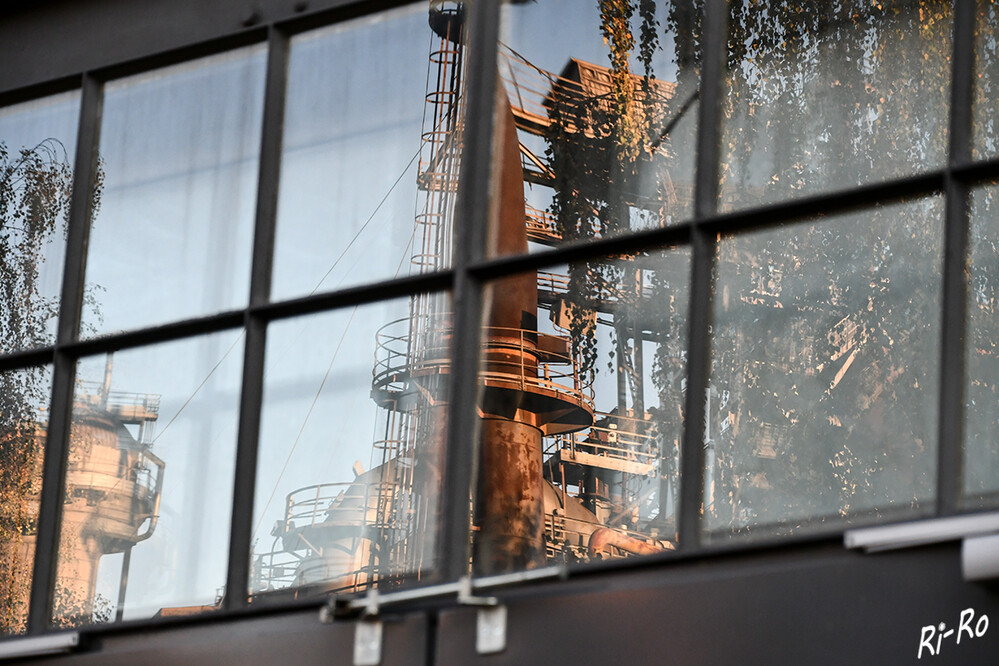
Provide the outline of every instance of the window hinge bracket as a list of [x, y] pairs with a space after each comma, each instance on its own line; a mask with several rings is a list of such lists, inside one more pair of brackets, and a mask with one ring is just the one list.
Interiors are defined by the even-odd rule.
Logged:
[[353, 652], [353, 665], [358, 666], [378, 666], [382, 660], [383, 625], [380, 615], [380, 596], [377, 589], [372, 588], [360, 599], [346, 600], [333, 596], [320, 608], [319, 617], [320, 623], [331, 624], [338, 618], [348, 617], [351, 610], [360, 610], [360, 617], [353, 623], [355, 630]]
[[476, 650], [479, 655], [499, 653], [503, 651], [506, 646], [507, 622], [507, 606], [500, 604], [490, 606], [480, 606], [477, 611], [476, 636]]
[[964, 581], [987, 581], [999, 579], [999, 533], [967, 537], [962, 540], [961, 556], [962, 564], [962, 573]]
[[382, 643], [383, 625], [381, 620], [376, 616], [364, 616], [355, 623], [355, 636], [353, 654], [353, 662], [355, 666], [377, 666], [381, 663], [382, 653]]
[[491, 596], [474, 596], [472, 578], [465, 577], [459, 580], [459, 588], [457, 598], [458, 604], [477, 607], [476, 632], [476, 650], [479, 655], [503, 652], [506, 646], [507, 622], [507, 609], [505, 605], [500, 604], [498, 598]]

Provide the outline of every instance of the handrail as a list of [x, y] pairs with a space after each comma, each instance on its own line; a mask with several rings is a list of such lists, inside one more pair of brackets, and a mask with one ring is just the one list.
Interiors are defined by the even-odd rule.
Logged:
[[[394, 482], [374, 481], [369, 483], [354, 481], [316, 484], [296, 489], [287, 495], [283, 524], [286, 532], [326, 524], [336, 527], [351, 526], [359, 529], [362, 536], [368, 529], [381, 531], [372, 534], [386, 534], [385, 530], [407, 529], [393, 523], [383, 510], [389, 501], [396, 499], [403, 491]], [[292, 585], [295, 578], [309, 572], [321, 571], [329, 566], [326, 560], [302, 567], [305, 556], [295, 551], [311, 551], [320, 557], [323, 553], [306, 540], [301, 547], [290, 550], [283, 547], [258, 555], [254, 565], [257, 569], [254, 575], [258, 586], [268, 585], [270, 590]], [[352, 571], [336, 571], [335, 575], [323, 577], [337, 579], [363, 574], [373, 579], [377, 572], [368, 566]], [[347, 586], [343, 589], [357, 589], [357, 584]], [[351, 489], [359, 489], [357, 494], [348, 494]], [[338, 517], [344, 517], [344, 521], [338, 521]]]
[[[284, 521], [287, 525], [295, 521], [295, 528], [305, 527], [330, 522], [333, 514], [345, 514], [360, 515], [357, 521], [358, 526], [379, 526], [379, 520], [368, 520], [366, 513], [371, 510], [377, 510], [379, 501], [398, 492], [395, 482], [373, 481], [369, 483], [354, 481], [350, 482], [324, 483], [300, 488], [287, 495]], [[363, 492], [351, 496], [346, 493], [352, 489], [359, 489]], [[336, 505], [338, 500], [351, 502], [350, 506]], [[301, 500], [295, 496], [304, 496]], [[303, 523], [298, 523], [303, 519], [307, 520]]]
[[569, 290], [569, 279], [567, 275], [541, 271], [537, 271], [538, 288], [546, 287], [548, 291], [558, 294], [567, 294]]
[[[141, 406], [152, 414], [158, 414], [161, 398], [160, 394], [148, 394], [135, 392], [117, 391], [108, 391], [107, 396], [107, 402], [109, 406]], [[86, 395], [101, 396], [104, 392], [102, 383], [93, 381], [77, 380], [76, 385]]]
[[[532, 376], [533, 368], [528, 367], [522, 354], [520, 374], [485, 370], [479, 373], [480, 381], [490, 384], [518, 383], [520, 390], [545, 389], [570, 398], [572, 402], [592, 411], [594, 403], [594, 390], [591, 381], [585, 381], [577, 374], [573, 355], [550, 350], [542, 351], [537, 349], [538, 336], [543, 334], [527, 329], [508, 327], [484, 327], [485, 345], [490, 349], [508, 349], [527, 352], [536, 355], [538, 376]], [[429, 316], [423, 339], [428, 342], [421, 347], [423, 359], [412, 362], [410, 318], [401, 318], [382, 326], [376, 333], [376, 347], [372, 386], [376, 389], [401, 392], [414, 371], [440, 370], [449, 366], [451, 313]], [[561, 371], [553, 369], [554, 365], [568, 365], [572, 370]], [[393, 332], [405, 323], [405, 332]], [[435, 320], [447, 325], [435, 325]], [[558, 276], [551, 274], [553, 283]], [[566, 336], [552, 336], [565, 340]]]
[[525, 217], [528, 239], [537, 241], [542, 240], [561, 240], [562, 237], [556, 226], [554, 218], [546, 211], [541, 210], [527, 204], [525, 204]]
[[573, 452], [591, 453], [605, 457], [645, 464], [655, 464], [660, 458], [659, 454], [653, 451], [643, 451], [621, 446], [613, 446], [596, 440], [580, 439], [575, 432], [568, 435], [557, 435], [558, 440], [563, 444], [559, 448]]
[[[155, 467], [162, 468], [163, 464], [157, 457], [154, 461], [149, 459], [156, 457], [144, 452], [140, 453], [135, 465], [128, 469], [122, 470], [120, 462], [103, 462], [88, 458], [79, 463], [69, 462], [67, 473], [72, 474], [74, 479], [84, 479], [88, 474], [91, 478], [102, 477], [111, 478], [118, 482], [125, 481], [152, 494], [156, 490], [158, 473], [154, 478], [151, 467], [146, 462], [152, 462]], [[73, 484], [82, 487], [87, 485], [74, 480]], [[123, 470], [127, 476], [122, 475]]]
[[[578, 388], [571, 388], [550, 379], [539, 377], [526, 377], [510, 373], [480, 371], [479, 377], [486, 385], [510, 383], [517, 384], [520, 390], [530, 392], [529, 389], [547, 389], [560, 395], [569, 397], [571, 401], [588, 411], [592, 411], [594, 404], [594, 399], [592, 386], [588, 385]], [[569, 373], [561, 373], [555, 378], [566, 378], [574, 376]]]
[[[583, 431], [556, 434], [545, 448], [544, 454], [547, 458], [554, 455], [560, 450], [568, 450], [572, 455], [581, 452], [618, 460], [656, 466], [661, 457], [656, 446], [657, 430], [654, 422], [632, 417], [594, 411], [595, 422], [609, 418], [616, 427], [593, 425]], [[649, 432], [641, 432], [636, 428], [637, 424], [645, 424]]]

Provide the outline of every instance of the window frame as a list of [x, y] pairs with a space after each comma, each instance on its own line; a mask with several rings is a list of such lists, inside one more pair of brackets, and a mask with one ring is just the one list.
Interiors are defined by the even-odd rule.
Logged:
[[[246, 332], [237, 441], [226, 589], [241, 592], [225, 595], [218, 619], [271, 608], [287, 609], [320, 603], [282, 599], [252, 606], [247, 598], [253, 512], [239, 509], [254, 504], [267, 326], [281, 319], [436, 290], [451, 290], [455, 306], [451, 359], [450, 396], [439, 538], [440, 564], [422, 584], [452, 587], [469, 574], [470, 495], [474, 499], [478, 452], [477, 388], [483, 294], [492, 280], [524, 271], [653, 247], [684, 245], [691, 247], [686, 413], [681, 444], [677, 551], [640, 558], [568, 566], [565, 575], [662, 564], [666, 562], [839, 538], [845, 528], [758, 542], [702, 545], [701, 516], [704, 486], [704, 395], [710, 376], [712, 282], [718, 237], [920, 197], [940, 194], [945, 200], [937, 474], [935, 517], [974, 512], [962, 506], [963, 431], [966, 354], [970, 197], [972, 187], [999, 177], [999, 159], [972, 161], [972, 111], [977, 1], [954, 0], [948, 156], [945, 166], [925, 173], [719, 214], [718, 183], [724, 76], [727, 61], [728, 5], [724, 0], [705, 0], [692, 219], [669, 227], [550, 248], [534, 254], [491, 258], [485, 255], [487, 224], [456, 224], [455, 256], [449, 269], [281, 301], [269, 301], [272, 268], [290, 40], [302, 32], [410, 4], [410, 0], [332, 1], [327, 8], [264, 20], [256, 13], [231, 26], [223, 22], [218, 36], [136, 58], [129, 56], [117, 62], [113, 47], [106, 65], [0, 92], [0, 106], [74, 88], [82, 92], [57, 336], [54, 345], [0, 356], [0, 371], [52, 364], [53, 381], [27, 635], [52, 633], [50, 622], [76, 363], [84, 356], [240, 328]], [[249, 300], [244, 308], [91, 339], [79, 338], [89, 223], [89, 193], [96, 174], [103, 87], [112, 79], [263, 41], [268, 46]], [[455, 220], [485, 220], [480, 211], [489, 211], [501, 0], [474, 0], [468, 14], [465, 142]], [[147, 619], [87, 628], [91, 632], [175, 622], [170, 619]], [[238, 12], [237, 3], [226, 0], [219, 4]]]

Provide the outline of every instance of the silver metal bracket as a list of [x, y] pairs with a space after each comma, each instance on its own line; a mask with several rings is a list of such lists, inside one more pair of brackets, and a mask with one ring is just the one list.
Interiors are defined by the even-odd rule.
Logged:
[[507, 629], [507, 609], [505, 605], [500, 604], [493, 606], [484, 606], [479, 608], [477, 612], [476, 647], [477, 653], [481, 655], [498, 653], [505, 650]]
[[475, 596], [473, 592], [473, 582], [471, 577], [466, 576], [459, 580], [459, 586], [457, 596], [458, 603], [462, 605], [475, 606], [495, 606], [500, 603], [496, 597], [489, 596], [483, 597]]
[[355, 623], [354, 666], [376, 666], [381, 663], [383, 626], [379, 614], [379, 592], [377, 588], [370, 588], [364, 598], [364, 606], [360, 620]]
[[889, 550], [922, 546], [950, 541], [961, 540], [961, 556], [962, 576], [965, 581], [993, 581], [999, 579], [999, 512], [983, 513], [917, 520], [909, 522], [849, 530], [844, 533], [844, 545], [848, 548], [862, 548], [868, 553]]
[[60, 633], [43, 636], [19, 638], [5, 641], [0, 645], [0, 661], [15, 660], [20, 662], [23, 658], [71, 652], [80, 645], [80, 633], [75, 632]]
[[358, 666], [372, 666], [380, 664], [382, 648], [382, 623], [380, 619], [381, 606], [391, 606], [410, 601], [455, 595], [458, 605], [477, 607], [476, 643], [478, 654], [491, 654], [503, 651], [506, 645], [507, 631], [507, 608], [494, 596], [476, 596], [475, 589], [488, 589], [552, 578], [563, 578], [567, 575], [564, 567], [547, 567], [542, 569], [500, 575], [478, 579], [478, 586], [468, 575], [454, 582], [432, 586], [402, 590], [380, 594], [377, 589], [370, 589], [364, 597], [345, 599], [333, 597], [320, 609], [319, 618], [322, 623], [333, 623], [337, 617], [350, 617], [359, 612], [361, 616], [355, 623], [354, 663]]
[[847, 549], [859, 548], [869, 552], [873, 552], [914, 547], [999, 533], [999, 512], [991, 512], [931, 519], [921, 519], [908, 522], [847, 530], [844, 534], [844, 544]]
[[355, 637], [353, 653], [353, 662], [355, 666], [377, 666], [381, 663], [382, 653], [382, 643], [383, 623], [376, 617], [368, 617], [359, 619], [355, 624]]
[[962, 542], [962, 573], [964, 581], [990, 581], [999, 579], [999, 534], [990, 534], [964, 538]]
[[502, 652], [506, 646], [507, 622], [507, 609], [496, 597], [488, 596], [481, 597], [474, 595], [473, 584], [471, 577], [465, 577], [459, 580], [459, 588], [457, 599], [460, 604], [470, 606], [477, 606], [476, 637], [476, 649], [478, 654], [492, 654]]
[[362, 600], [362, 617], [367, 618], [377, 617], [379, 615], [380, 605], [380, 595], [377, 588], [372, 588], [367, 591], [365, 596]]

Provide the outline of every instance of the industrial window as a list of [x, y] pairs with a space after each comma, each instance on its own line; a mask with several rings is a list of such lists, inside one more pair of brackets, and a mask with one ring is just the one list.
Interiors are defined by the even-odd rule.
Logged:
[[306, 596], [454, 582], [461, 578], [638, 557], [651, 561], [839, 533], [847, 526], [994, 508], [999, 494], [995, 361], [995, 6], [987, 1], [808, 4], [571, 0], [434, 2], [337, 6], [141, 57], [0, 93], [0, 308], [4, 333], [0, 361], [0, 556], [2, 631], [12, 633], [242, 609]]
[[[64, 237], [72, 178], [69, 157], [74, 154], [80, 94], [70, 92], [9, 106], [0, 111], [0, 216], [3, 238], [0, 260], [3, 266], [3, 354], [51, 346], [55, 339], [55, 315], [59, 308], [59, 289], [65, 245]], [[3, 577], [3, 626], [5, 633], [24, 630], [33, 568], [33, 534], [37, 527], [43, 448], [46, 431], [45, 415], [52, 388], [52, 364], [41, 365], [8, 369], [0, 373], [0, 418], [2, 422], [0, 509], [2, 513], [0, 571]]]

